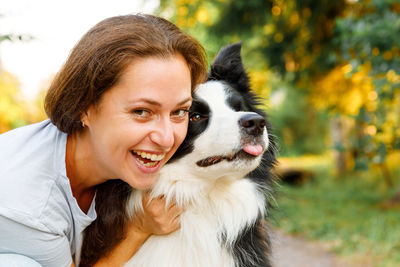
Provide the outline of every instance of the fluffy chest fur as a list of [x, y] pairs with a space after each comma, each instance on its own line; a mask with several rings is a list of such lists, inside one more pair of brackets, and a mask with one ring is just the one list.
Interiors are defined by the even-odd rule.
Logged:
[[[265, 199], [263, 193], [259, 191], [256, 184], [248, 179], [233, 180], [229, 177], [221, 178], [215, 181], [200, 180], [196, 177], [188, 177], [188, 173], [179, 168], [179, 161], [164, 168], [159, 181], [152, 190], [153, 198], [163, 194], [169, 199], [173, 198], [186, 209], [181, 216], [181, 228], [172, 234], [164, 236], [151, 236], [126, 266], [166, 267], [209, 266], [236, 266], [232, 253], [232, 249], [236, 240], [246, 227], [252, 225], [264, 212]], [[128, 204], [128, 210], [134, 213], [142, 211], [142, 192], [137, 191], [132, 194]]]

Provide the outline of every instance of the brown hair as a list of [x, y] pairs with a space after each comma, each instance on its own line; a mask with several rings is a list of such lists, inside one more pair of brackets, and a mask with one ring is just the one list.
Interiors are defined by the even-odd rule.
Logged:
[[197, 85], [206, 79], [207, 63], [204, 49], [198, 41], [181, 31], [177, 26], [162, 18], [150, 15], [139, 14], [113, 17], [103, 20], [87, 32], [75, 46], [66, 62], [54, 79], [47, 93], [45, 100], [45, 110], [51, 121], [63, 132], [70, 134], [82, 129], [81, 116], [90, 106], [98, 103], [105, 92], [116, 84], [127, 66], [131, 63], [134, 58], [141, 58], [151, 56], [168, 57], [178, 53], [184, 57], [191, 73], [192, 92]]

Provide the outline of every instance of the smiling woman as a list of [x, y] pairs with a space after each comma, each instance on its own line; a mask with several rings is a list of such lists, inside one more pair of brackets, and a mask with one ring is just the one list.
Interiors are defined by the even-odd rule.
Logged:
[[[206, 63], [204, 51], [199, 43], [166, 20], [150, 15], [129, 15], [109, 18], [99, 23], [86, 33], [74, 48], [66, 62], [50, 86], [45, 102], [45, 107], [49, 120], [10, 131], [0, 136], [0, 230], [0, 243], [0, 253], [13, 253], [27, 256], [45, 266], [60, 266], [79, 265], [83, 230], [97, 217], [94, 202], [96, 191], [99, 185], [111, 180], [117, 180], [125, 182], [134, 188], [145, 189], [153, 185], [157, 178], [160, 170], [176, 151], [186, 135], [188, 120], [187, 112], [192, 102], [191, 92], [206, 77]], [[130, 258], [145, 240], [152, 234], [165, 234], [178, 229], [181, 210], [172, 202], [165, 211], [165, 199], [159, 198], [149, 204], [144, 213], [127, 223], [115, 224], [116, 228], [121, 227], [123, 236], [116, 237], [114, 241], [120, 243], [96, 264], [117, 267]]]

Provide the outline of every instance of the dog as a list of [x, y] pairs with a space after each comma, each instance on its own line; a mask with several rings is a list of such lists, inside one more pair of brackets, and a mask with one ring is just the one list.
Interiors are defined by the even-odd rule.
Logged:
[[[172, 200], [185, 209], [181, 215], [181, 228], [171, 234], [160, 236], [152, 234], [125, 266], [144, 267], [264, 267], [269, 266], [270, 244], [264, 221], [268, 211], [274, 180], [271, 171], [275, 164], [275, 145], [270, 126], [265, 113], [258, 108], [260, 101], [250, 89], [249, 79], [243, 67], [240, 51], [242, 43], [237, 43], [221, 49], [211, 66], [208, 81], [198, 86], [193, 97], [193, 103], [189, 113], [189, 124], [187, 137], [172, 158], [162, 169], [159, 178], [151, 190], [151, 197], [155, 198], [164, 195], [168, 201]], [[86, 229], [83, 244], [81, 266], [88, 266], [105, 254], [123, 238], [123, 233], [117, 229], [123, 229], [124, 221], [143, 211], [142, 202], [143, 191], [133, 190], [123, 182], [111, 181], [98, 190], [96, 198], [96, 208], [99, 218]]]

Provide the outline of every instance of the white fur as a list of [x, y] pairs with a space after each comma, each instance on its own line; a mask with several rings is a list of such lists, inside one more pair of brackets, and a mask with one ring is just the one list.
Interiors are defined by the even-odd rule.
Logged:
[[[165, 195], [168, 201], [173, 199], [185, 209], [181, 217], [181, 229], [171, 234], [163, 236], [152, 235], [125, 266], [144, 267], [204, 267], [208, 266], [225, 267], [234, 267], [235, 263], [229, 249], [244, 229], [254, 223], [259, 216], [264, 214], [265, 206], [265, 196], [250, 179], [244, 179], [243, 176], [253, 170], [260, 164], [261, 156], [251, 162], [236, 160], [230, 162], [226, 161], [207, 167], [199, 167], [195, 163], [200, 160], [211, 156], [229, 154], [240, 148], [241, 137], [238, 122], [239, 118], [243, 113], [234, 112], [228, 105], [222, 105], [225, 101], [226, 95], [223, 84], [218, 82], [209, 82], [199, 87], [197, 95], [205, 99], [210, 106], [212, 114], [207, 130], [195, 140], [193, 152], [178, 160], [163, 167], [160, 177], [152, 189], [151, 196], [155, 198], [160, 195]], [[142, 211], [142, 191], [135, 191], [130, 197], [127, 207], [130, 216]], [[266, 148], [268, 144], [268, 138], [265, 130], [264, 139]]]

